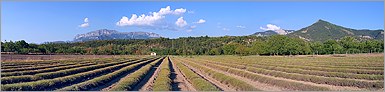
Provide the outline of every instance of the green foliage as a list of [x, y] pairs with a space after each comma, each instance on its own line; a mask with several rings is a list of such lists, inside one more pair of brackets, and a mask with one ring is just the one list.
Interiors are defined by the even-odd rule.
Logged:
[[307, 27], [301, 29], [292, 33], [288, 34], [289, 37], [307, 38], [307, 40], [314, 41], [319, 41], [323, 42], [329, 40], [329, 39], [336, 40], [337, 40], [346, 36], [351, 36], [361, 40], [363, 40], [368, 39], [361, 36], [368, 36], [372, 38], [373, 39], [383, 40], [384, 39], [384, 35], [383, 34], [384, 30], [369, 30], [365, 29], [363, 30], [359, 30], [348, 28], [333, 24], [329, 22], [322, 20], [320, 20], [315, 23]]
[[16, 52], [19, 54], [38, 53], [49, 54], [67, 54], [110, 55], [147, 55], [154, 51], [159, 55], [298, 55], [321, 54], [334, 54], [369, 53], [378, 53], [383, 52], [384, 44], [383, 40], [359, 40], [353, 37], [344, 37], [338, 40], [331, 39], [324, 42], [310, 42], [297, 38], [290, 38], [284, 35], [274, 35], [269, 37], [245, 36], [204, 37], [184, 37], [176, 39], [161, 38], [155, 39], [146, 39], [138, 40], [140, 39], [120, 40], [107, 40], [93, 41], [70, 43], [46, 43], [38, 45], [36, 44], [27, 44], [24, 40], [13, 42], [11, 41], [2, 43], [2, 50], [5, 52]]
[[238, 44], [232, 43], [228, 43], [230, 44], [227, 44], [223, 46], [223, 50], [225, 55], [231, 55], [235, 54], [236, 51], [234, 50], [237, 48]]
[[172, 80], [170, 78], [171, 70], [170, 72], [169, 62], [169, 58], [167, 58], [169, 57], [165, 58], [160, 66], [160, 71], [157, 76], [155, 80], [154, 79], [154, 84], [152, 90], [155, 91], [171, 91], [172, 89], [171, 84]]

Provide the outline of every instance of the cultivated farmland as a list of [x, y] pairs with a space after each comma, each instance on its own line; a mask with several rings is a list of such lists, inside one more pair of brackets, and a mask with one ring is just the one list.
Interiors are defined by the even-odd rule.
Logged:
[[4, 91], [338, 91], [342, 90], [379, 91], [384, 91], [384, 56], [383, 55], [351, 55], [343, 57], [323, 56], [297, 56], [293, 57], [273, 56], [173, 56], [151, 56], [129, 57], [100, 58], [96, 59], [60, 60], [38, 61], [27, 61], [1, 62], [1, 90]]

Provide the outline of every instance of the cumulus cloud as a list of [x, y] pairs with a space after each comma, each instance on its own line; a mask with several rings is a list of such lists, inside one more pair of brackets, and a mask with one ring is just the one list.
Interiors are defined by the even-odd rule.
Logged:
[[179, 17], [175, 23], [177, 26], [181, 28], [187, 25], [187, 22], [182, 18], [184, 17], [180, 17], [180, 19]]
[[171, 10], [170, 6], [165, 7], [167, 8], [162, 8], [157, 12], [150, 12], [150, 14], [148, 15], [142, 14], [139, 16], [135, 14], [132, 14], [131, 18], [124, 16], [115, 24], [118, 26], [153, 26], [158, 22], [162, 22], [160, 21], [166, 17], [166, 15], [181, 15], [185, 13], [187, 9], [181, 8], [173, 10]]
[[235, 27], [239, 28], [244, 29], [247, 27], [243, 26], [240, 25]]
[[[186, 11], [186, 9], [182, 8], [174, 10], [173, 14], [178, 15], [184, 14]], [[168, 7], [169, 7], [169, 6], [168, 5]]]
[[288, 34], [287, 33], [287, 32], [279, 27], [279, 26], [271, 24], [267, 24], [266, 27], [267, 28], [260, 27], [261, 30], [268, 31], [269, 30], [274, 31], [279, 34], [282, 35]]
[[201, 24], [206, 22], [207, 21], [203, 19], [201, 19], [198, 21], [194, 23]]
[[79, 25], [79, 27], [80, 27], [84, 28], [89, 26], [89, 22], [88, 18], [85, 18], [84, 21], [84, 23]]

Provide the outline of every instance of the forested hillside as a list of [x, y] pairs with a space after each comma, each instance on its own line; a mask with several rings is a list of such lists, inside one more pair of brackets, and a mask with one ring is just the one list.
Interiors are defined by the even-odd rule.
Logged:
[[13, 52], [21, 54], [66, 54], [111, 55], [147, 55], [151, 52], [155, 52], [160, 55], [295, 55], [318, 54], [327, 54], [364, 53], [383, 52], [384, 45], [383, 40], [357, 40], [356, 38], [348, 36], [338, 40], [328, 40], [324, 42], [311, 42], [298, 38], [291, 38], [281, 35], [275, 35], [268, 37], [246, 36], [235, 36], [213, 37], [204, 36], [200, 37], [186, 37], [174, 39], [164, 38], [153, 39], [109, 40], [102, 40], [71, 43], [52, 43], [36, 44], [28, 43], [23, 40], [14, 42], [12, 41], [2, 42], [1, 49], [2, 52]]

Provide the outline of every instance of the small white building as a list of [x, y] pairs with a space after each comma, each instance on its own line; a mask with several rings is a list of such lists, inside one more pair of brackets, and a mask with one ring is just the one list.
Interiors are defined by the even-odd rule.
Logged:
[[151, 52], [150, 56], [151, 55], [152, 56], [156, 56], [156, 53], [155, 52]]

